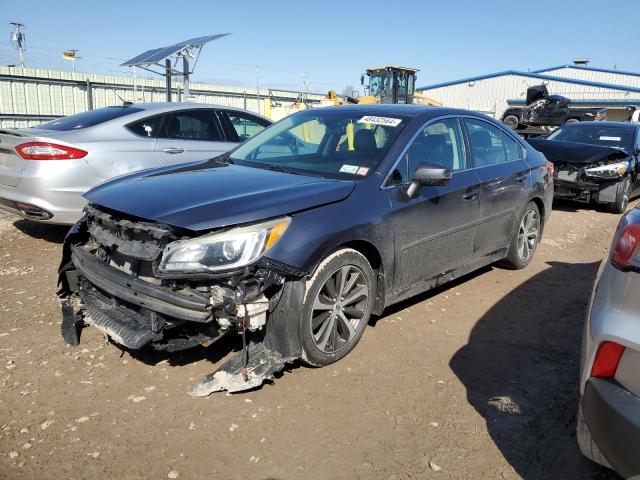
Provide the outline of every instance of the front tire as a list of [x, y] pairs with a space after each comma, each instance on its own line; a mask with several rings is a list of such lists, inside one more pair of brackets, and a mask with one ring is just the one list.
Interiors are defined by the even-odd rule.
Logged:
[[613, 213], [621, 214], [625, 212], [627, 208], [632, 191], [632, 183], [631, 178], [628, 174], [619, 185], [615, 203], [611, 204], [611, 209]]
[[526, 267], [530, 262], [536, 250], [540, 236], [541, 226], [541, 219], [539, 210], [537, 206], [534, 202], [529, 202], [526, 206], [518, 221], [516, 230], [508, 251], [507, 257], [501, 263], [504, 267], [512, 269], [521, 269]]
[[369, 320], [373, 306], [375, 291], [375, 274], [367, 259], [360, 253], [352, 249], [342, 249], [329, 256], [321, 263], [312, 277], [308, 280], [300, 318], [300, 327], [303, 350], [302, 358], [307, 364], [320, 367], [334, 363], [346, 356], [356, 345], [360, 339]]

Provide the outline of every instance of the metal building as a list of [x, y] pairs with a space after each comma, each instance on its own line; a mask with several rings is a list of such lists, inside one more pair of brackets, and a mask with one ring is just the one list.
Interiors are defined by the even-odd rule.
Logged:
[[640, 105], [640, 73], [573, 65], [563, 65], [529, 72], [514, 70], [509, 70], [421, 87], [416, 89], [440, 101], [443, 105], [480, 111], [499, 118], [507, 107], [524, 105], [527, 88], [534, 85], [545, 84], [549, 93], [561, 95], [570, 98], [575, 106], [584, 107], [608, 107], [608, 120], [622, 120], [627, 118], [628, 113], [625, 107], [629, 105]]
[[[164, 80], [111, 76], [103, 75], [8, 67], [0, 67], [0, 128], [19, 128], [33, 126], [56, 118], [110, 105], [119, 105], [124, 101], [137, 102], [161, 102], [166, 100], [166, 86]], [[198, 83], [190, 83], [189, 101], [244, 108], [261, 114], [267, 114], [273, 106], [284, 108], [289, 107], [303, 100], [310, 104], [318, 104], [324, 99], [324, 95], [304, 92], [272, 89]], [[174, 96], [183, 85], [178, 82], [173, 82]]]

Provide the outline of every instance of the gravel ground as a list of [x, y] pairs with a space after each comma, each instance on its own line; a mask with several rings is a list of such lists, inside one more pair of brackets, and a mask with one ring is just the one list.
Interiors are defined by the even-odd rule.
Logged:
[[59, 334], [60, 316], [55, 294], [56, 272], [65, 228], [34, 224], [0, 213], [0, 479], [256, 478], [261, 479], [411, 479], [434, 478], [475, 479], [613, 479], [618, 477], [582, 458], [575, 443], [574, 425], [576, 409], [580, 336], [586, 306], [598, 265], [609, 245], [619, 216], [564, 203], [554, 213], [533, 263], [522, 272], [488, 268], [445, 287], [389, 308], [382, 317], [374, 319], [357, 348], [343, 361], [320, 370], [294, 366], [263, 388], [243, 394], [191, 398], [188, 394], [193, 384], [239, 348], [237, 339], [224, 340], [210, 348], [170, 355], [142, 352], [134, 356], [106, 343], [94, 328], [84, 329], [80, 347], [66, 347]]

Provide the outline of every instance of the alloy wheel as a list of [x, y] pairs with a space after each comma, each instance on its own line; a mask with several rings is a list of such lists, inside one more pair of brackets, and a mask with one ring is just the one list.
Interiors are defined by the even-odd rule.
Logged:
[[326, 353], [334, 353], [344, 348], [357, 339], [357, 333], [359, 329], [364, 328], [362, 324], [368, 302], [369, 290], [365, 276], [359, 268], [353, 265], [347, 265], [340, 268], [329, 277], [319, 291], [314, 301], [311, 314], [311, 325], [313, 340], [318, 349]]
[[528, 261], [533, 253], [537, 243], [539, 234], [539, 229], [538, 214], [533, 210], [528, 210], [525, 215], [524, 215], [519, 228], [518, 239], [518, 254], [523, 261]]

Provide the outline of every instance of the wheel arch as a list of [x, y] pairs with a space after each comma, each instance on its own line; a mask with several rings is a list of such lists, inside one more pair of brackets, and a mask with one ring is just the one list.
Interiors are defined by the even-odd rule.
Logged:
[[375, 288], [375, 299], [373, 309], [373, 313], [378, 315], [382, 313], [385, 305], [385, 283], [384, 279], [385, 273], [385, 269], [383, 259], [379, 249], [372, 243], [366, 240], [359, 239], [357, 240], [351, 240], [337, 245], [320, 258], [308, 276], [312, 276], [325, 258], [339, 250], [348, 249], [352, 249], [363, 255], [367, 260], [371, 266], [375, 274], [376, 281]]
[[543, 233], [546, 222], [547, 216], [546, 208], [543, 199], [537, 196], [535, 196], [530, 199], [531, 202], [535, 203], [538, 208], [540, 214], [541, 220], [540, 225], [541, 223], [540, 239]]

